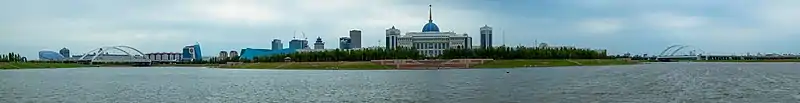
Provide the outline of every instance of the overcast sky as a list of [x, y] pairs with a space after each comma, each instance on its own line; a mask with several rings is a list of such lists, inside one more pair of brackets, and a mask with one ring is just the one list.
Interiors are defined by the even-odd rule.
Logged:
[[363, 46], [377, 46], [379, 41], [384, 39], [385, 29], [395, 26], [402, 31], [420, 31], [427, 21], [429, 4], [433, 5], [433, 20], [442, 30], [470, 34], [477, 46], [479, 27], [486, 25], [494, 27], [495, 45], [532, 45], [535, 41], [548, 43], [552, 45], [564, 45], [602, 49], [607, 49], [612, 53], [641, 53], [656, 54], [669, 45], [689, 45], [713, 54], [742, 54], [748, 52], [796, 53], [800, 52], [800, 8], [800, 0], [0, 0], [0, 53], [15, 52], [31, 58], [38, 58], [37, 52], [41, 50], [57, 50], [64, 47], [71, 49], [74, 54], [86, 52], [97, 47], [119, 45], [133, 46], [144, 52], [179, 52], [183, 46], [199, 42], [205, 55], [215, 56], [221, 50], [238, 50], [244, 48], [269, 48], [271, 39], [278, 38], [288, 42], [296, 31], [299, 38], [303, 32], [310, 39], [321, 37], [326, 43], [326, 48], [337, 48], [337, 37], [347, 36], [350, 29], [362, 29]]

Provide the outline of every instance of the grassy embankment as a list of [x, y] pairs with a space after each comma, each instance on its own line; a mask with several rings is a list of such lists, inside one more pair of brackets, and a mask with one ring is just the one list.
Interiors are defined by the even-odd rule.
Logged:
[[88, 65], [77, 64], [67, 63], [38, 63], [20, 62], [1, 62], [0, 65], [0, 69], [28, 69], [47, 68], [67, 68], [86, 67], [91, 67]]
[[636, 61], [623, 60], [607, 59], [580, 59], [566, 60], [560, 59], [556, 60], [555, 59], [551, 60], [498, 60], [492, 61], [479, 65], [474, 66], [473, 68], [507, 68], [530, 67], [545, 67], [568, 66], [591, 66], [612, 65], [617, 65], [636, 64], [640, 62]]
[[800, 62], [800, 59], [777, 59], [773, 60], [703, 60], [693, 61], [696, 62]]
[[[385, 66], [369, 62], [275, 62], [271, 63], [247, 63], [238, 65], [226, 66], [222, 66], [218, 68], [250, 69], [297, 69], [320, 70], [378, 70], [393, 69], [393, 67]], [[581, 59], [579, 60], [497, 60], [488, 62], [484, 64], [478, 65], [473, 66], [473, 68], [505, 68], [528, 67], [542, 67], [565, 66], [586, 66], [609, 65], [614, 65], [635, 64], [639, 62], [635, 61], [618, 60], [604, 59]]]

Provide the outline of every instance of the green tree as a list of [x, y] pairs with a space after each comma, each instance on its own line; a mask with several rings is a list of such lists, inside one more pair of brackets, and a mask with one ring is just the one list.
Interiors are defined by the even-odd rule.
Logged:
[[280, 54], [268, 56], [257, 57], [253, 58], [253, 62], [279, 62], [283, 61], [287, 57], [291, 58], [292, 61], [307, 62], [313, 62], [336, 61], [365, 61], [383, 59], [418, 59], [423, 57], [415, 49], [407, 48], [400, 47], [400, 48], [391, 49], [381, 48], [367, 48], [352, 50], [346, 50], [340, 49], [325, 51], [303, 52], [298, 52], [287, 54]]
[[497, 47], [482, 48], [466, 49], [451, 49], [445, 50], [443, 54], [438, 58], [447, 59], [470, 58], [480, 58], [503, 59], [597, 59], [608, 58], [606, 55], [605, 50], [594, 50], [585, 48], [565, 47], [524, 47], [520, 46], [516, 47], [510, 47], [501, 46]]
[[13, 53], [9, 53], [4, 55], [2, 54], [0, 54], [0, 62], [22, 62], [26, 61], [26, 58], [19, 55], [20, 54]]

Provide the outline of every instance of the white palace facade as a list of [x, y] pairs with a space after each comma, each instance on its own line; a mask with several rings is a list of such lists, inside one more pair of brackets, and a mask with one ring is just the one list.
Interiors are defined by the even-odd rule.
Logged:
[[404, 35], [401, 35], [400, 30], [394, 27], [392, 27], [386, 30], [386, 47], [390, 48], [403, 47], [408, 47], [417, 49], [422, 55], [430, 57], [434, 57], [442, 54], [446, 49], [457, 48], [472, 48], [472, 38], [465, 33], [463, 34], [458, 34], [454, 32], [450, 31], [444, 32], [440, 32], [438, 26], [433, 23], [432, 16], [430, 16], [433, 13], [429, 13], [429, 17], [428, 23], [424, 25], [422, 31], [418, 32], [408, 32]]

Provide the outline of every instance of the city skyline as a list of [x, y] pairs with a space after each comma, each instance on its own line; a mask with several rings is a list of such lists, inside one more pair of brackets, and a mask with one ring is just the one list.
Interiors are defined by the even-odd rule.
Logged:
[[0, 16], [0, 36], [0, 53], [14, 52], [30, 58], [35, 58], [38, 51], [45, 50], [55, 51], [65, 47], [70, 49], [73, 54], [82, 54], [92, 49], [104, 46], [123, 45], [135, 47], [147, 53], [156, 52], [181, 52], [181, 47], [198, 42], [203, 46], [204, 55], [216, 55], [217, 51], [239, 50], [243, 48], [272, 48], [270, 43], [273, 38], [281, 38], [285, 47], [292, 38], [294, 31], [303, 31], [310, 40], [320, 36], [326, 43], [325, 48], [338, 48], [338, 37], [347, 36], [350, 29], [361, 29], [362, 47], [383, 46], [377, 41], [385, 38], [385, 29], [395, 26], [403, 33], [418, 30], [428, 17], [427, 5], [435, 5], [434, 18], [443, 31], [454, 31], [459, 34], [466, 33], [473, 37], [473, 45], [479, 44], [479, 28], [487, 24], [493, 28], [493, 45], [520, 45], [535, 46], [534, 41], [560, 45], [606, 49], [612, 54], [630, 53], [637, 54], [654, 54], [673, 44], [690, 45], [711, 53], [727, 54], [764, 53], [795, 53], [800, 52], [791, 38], [800, 35], [794, 28], [800, 27], [800, 14], [793, 10], [800, 10], [800, 1], [783, 0], [769, 1], [743, 0], [730, 1], [718, 0], [703, 1], [683, 0], [661, 1], [621, 1], [610, 0], [586, 1], [564, 0], [555, 1], [543, 0], [509, 1], [485, 0], [469, 0], [465, 1], [443, 0], [398, 1], [388, 0], [380, 1], [358, 0], [326, 1], [305, 0], [289, 1], [196, 1], [192, 0], [142, 1], [113, 1], [91, 0], [62, 1], [42, 0], [27, 0], [23, 1], [0, 1], [0, 12], [9, 16]]

